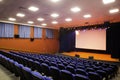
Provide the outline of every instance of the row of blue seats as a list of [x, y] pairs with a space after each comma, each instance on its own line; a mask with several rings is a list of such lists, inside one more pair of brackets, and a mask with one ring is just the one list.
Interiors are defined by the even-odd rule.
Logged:
[[[49, 67], [51, 68], [51, 72], [50, 72], [52, 77], [54, 77], [54, 79], [52, 80], [80, 80], [78, 79], [82, 80], [80, 79], [85, 80], [89, 80], [89, 78], [85, 76], [76, 74], [76, 75], [71, 74], [69, 71], [63, 70], [60, 71], [55, 67], [53, 66]], [[30, 73], [29, 74], [28, 72], [30, 72], [30, 69], [31, 68], [26, 67], [22, 67], [24, 66], [20, 64], [20, 67], [24, 68], [23, 69], [23, 70], [20, 71], [20, 70], [16, 69], [15, 71], [15, 69], [13, 66], [13, 65], [10, 64], [6, 62], [7, 63], [4, 65], [3, 63], [3, 65], [9, 69], [10, 69], [10, 71], [16, 74], [17, 77], [17, 73], [20, 73], [21, 75], [21, 80], [31, 80], [35, 80], [33, 79], [32, 79], [33, 77], [31, 79]], [[6, 53], [8, 54], [3, 53], [3, 54], [11, 56], [10, 55], [16, 56], [15, 55], [11, 53]], [[1, 63], [5, 62], [4, 60], [1, 60]], [[44, 65], [43, 69], [45, 66], [46, 64], [43, 63], [42, 65]], [[16, 61], [14, 65], [18, 64]], [[68, 77], [64, 76], [66, 75], [67, 72]], [[6, 66], [5, 65], [8, 64], [9, 66], [8, 67]], [[22, 74], [21, 71], [22, 71], [24, 73]], [[36, 79], [37, 80], [42, 80], [40, 79]], [[56, 72], [57, 71], [58, 71], [60, 72], [57, 72], [57, 75]], [[18, 72], [16, 72], [17, 70], [18, 70]], [[12, 61], [14, 62], [13, 59]], [[42, 70], [45, 71], [44, 69]], [[16, 57], [18, 57], [17, 55]], [[27, 72], [26, 74], [26, 70]], [[44, 80], [46, 80], [45, 78]], [[34, 72], [35, 74], [35, 71]], [[24, 76], [25, 75], [27, 76]]]
[[[101, 66], [100, 65], [102, 63], [99, 63], [99, 68], [98, 66], [96, 68], [96, 64], [94, 67], [92, 63], [92, 67], [90, 64], [88, 66], [88, 62], [91, 62], [95, 64], [96, 63], [98, 65], [98, 61], [97, 63], [94, 61], [88, 61], [84, 60], [85, 62], [84, 66], [86, 63], [87, 65], [86, 64], [87, 68], [87, 72], [96, 72], [103, 76], [104, 77], [106, 77], [106, 80], [109, 76], [112, 77], [113, 77], [117, 71], [117, 67], [114, 65], [111, 66], [110, 64], [106, 64], [106, 62], [103, 66], [103, 62]], [[73, 66], [72, 67], [70, 66], [66, 68], [68, 69], [67, 70], [73, 73], [75, 72]], [[76, 62], [75, 58], [66, 57], [62, 56], [56, 56], [54, 57], [62, 57], [64, 58], [62, 59], [66, 59], [70, 61], [69, 59], [73, 59], [72, 60], [74, 59]], [[43, 59], [45, 56], [45, 58], [53, 56], [52, 57], [53, 57], [55, 56], [54, 55], [43, 55], [42, 54]], [[27, 55], [26, 57], [29, 55], [34, 55], [32, 54], [23, 54], [19, 53], [21, 54], [17, 53], [20, 55], [24, 55], [22, 56]], [[39, 56], [40, 58], [41, 56], [41, 55]], [[81, 68], [81, 66], [78, 67]], [[103, 68], [101, 68], [102, 65]], [[84, 71], [86, 71], [85, 69]], [[30, 56], [29, 57], [30, 59]], [[45, 61], [46, 61], [46, 60], [45, 59]], [[67, 62], [68, 62], [68, 61], [67, 60]], [[80, 62], [81, 62], [81, 61], [80, 60]], [[48, 63], [48, 62], [47, 61], [47, 63]], [[64, 62], [63, 61], [63, 63], [64, 63]], [[75, 64], [74, 63], [74, 65], [75, 65]], [[55, 66], [55, 65], [54, 64], [54, 66]], [[66, 66], [66, 65], [65, 64], [65, 66]], [[82, 65], [82, 67], [83, 67], [83, 66]], [[85, 68], [86, 68], [86, 67], [85, 66]], [[82, 70], [83, 70], [83, 69], [82, 68]], [[78, 73], [78, 70], [77, 71]]]
[[[58, 69], [59, 73], [58, 72], [59, 76], [54, 71], [56, 71], [56, 68], [54, 66], [51, 66], [51, 73], [52, 75], [51, 75], [54, 78], [54, 80], [66, 80], [67, 77], [64, 77], [64, 75], [65, 73], [69, 73], [68, 71], [65, 70], [62, 70], [60, 71]], [[81, 75], [74, 75], [74, 77], [75, 79], [74, 80], [79, 80], [77, 79], [78, 77], [79, 79], [89, 80], [89, 78]], [[8, 53], [6, 52], [7, 54], [3, 53], [3, 54], [8, 56], [9, 55], [9, 57], [13, 55], [15, 57], [15, 55], [11, 53]], [[46, 64], [43, 63], [43, 66], [44, 66], [41, 70], [45, 72], [44, 68], [45, 66], [44, 65]], [[71, 77], [70, 80], [73, 80], [73, 77], [72, 77], [73, 75], [70, 73], [70, 75], [69, 76]], [[16, 60], [18, 58], [18, 56], [16, 56]], [[14, 68], [10, 70], [13, 70]], [[38, 68], [40, 67], [38, 66]], [[20, 56], [19, 56], [20, 57]], [[13, 58], [14, 59], [14, 58]], [[72, 75], [72, 76], [71, 75]], [[29, 76], [28, 77], [29, 77]], [[61, 77], [61, 78], [60, 78]]]
[[[19, 55], [23, 55], [21, 56], [27, 57], [31, 59], [41, 61], [39, 62], [43, 61], [41, 62], [46, 61], [52, 62], [63, 63], [64, 65], [68, 65], [73, 63], [76, 67], [76, 63], [77, 65], [80, 61], [80, 64], [84, 64], [82, 65], [88, 64], [93, 65], [93, 64], [97, 66], [102, 66], [103, 64], [103, 67], [109, 66], [109, 64], [105, 64], [102, 62], [93, 61], [87, 60], [78, 59], [69, 57], [61, 56], [55, 55], [51, 55], [45, 54], [47, 55], [43, 54], [45, 55], [39, 55], [35, 54], [37, 55], [33, 54], [30, 54], [26, 53], [28, 54], [22, 53], [16, 53]], [[111, 64], [110, 63], [110, 65], [111, 65]]]
[[[48, 73], [53, 72], [50, 70], [53, 70], [54, 75], [52, 75], [52, 78], [53, 76], [54, 80], [59, 80], [58, 79], [60, 76], [61, 72], [63, 74], [62, 72], [66, 72], [67, 74], [72, 75], [71, 78], [74, 75], [81, 75], [87, 78], [88, 79], [90, 78], [92, 80], [102, 80], [104, 78], [108, 79], [108, 77], [109, 75], [114, 75], [115, 73], [115, 71], [113, 70], [117, 69], [113, 65], [111, 66], [107, 64], [104, 66], [101, 67], [105, 67], [107, 68], [102, 68], [102, 70], [99, 69], [101, 69], [99, 64], [99, 67], [96, 65], [93, 66], [93, 63], [91, 67], [90, 63], [89, 65], [86, 63], [91, 62], [93, 61], [87, 61], [83, 60], [82, 61], [78, 59], [67, 57], [62, 56], [46, 55], [40, 55], [39, 57], [47, 58], [47, 57], [51, 58], [49, 57], [53, 58], [54, 56], [57, 60], [57, 57], [61, 59], [62, 58], [66, 60], [68, 60], [67, 62], [71, 61], [69, 62], [73, 63], [71, 62], [76, 62], [76, 61], [80, 63], [79, 66], [79, 68], [75, 69], [76, 68], [71, 65], [66, 65], [68, 66], [64, 65], [65, 66], [67, 66], [62, 69], [58, 69], [60, 68], [58, 67], [60, 65], [63, 65], [61, 64], [57, 64], [59, 65], [58, 66], [54, 66], [56, 65], [51, 65], [51, 63], [55, 63], [53, 62], [50, 63], [49, 61], [50, 65], [46, 64], [46, 60], [45, 59], [42, 63], [38, 62], [39, 60], [38, 61], [34, 61], [34, 59], [32, 60], [33, 57], [32, 58], [30, 57], [31, 56], [33, 55], [34, 56], [33, 54], [26, 54], [16, 53], [14, 54], [12, 54], [12, 56], [9, 55], [9, 57], [10, 57], [20, 62], [21, 63], [30, 67], [34, 70], [36, 69], [37, 70], [40, 72], [42, 72], [49, 76], [50, 75], [51, 77], [51, 75]], [[84, 61], [84, 64], [81, 65], [81, 63]], [[111, 74], [110, 71], [114, 72]], [[57, 76], [58, 77], [57, 79], [55, 77]], [[14, 58], [13, 55], [16, 56]], [[96, 63], [94, 62], [93, 62], [94, 64]], [[74, 65], [75, 65], [77, 64], [72, 64]], [[30, 58], [29, 60], [28, 57]], [[13, 53], [15, 52], [11, 52]], [[8, 53], [10, 54], [12, 53]], [[54, 73], [56, 72], [58, 73]], [[103, 63], [102, 64], [103, 66]], [[79, 77], [80, 79], [80, 76]]]
[[101, 66], [106, 68], [107, 67], [111, 66], [111, 65], [104, 63], [103, 65], [103, 61], [101, 64], [101, 62], [86, 60], [78, 59], [67, 57], [61, 56], [57, 56], [53, 55], [55, 56], [51, 55], [38, 55], [30, 54], [16, 53], [19, 55], [26, 57], [35, 61], [36, 60], [42, 63], [43, 62], [47, 63], [49, 66], [49, 62], [51, 65], [51, 63], [55, 65], [56, 64], [62, 64], [66, 66], [68, 66], [69, 65], [74, 67], [75, 68], [80, 65], [80, 66], [82, 65], [89, 66], [87, 65], [91, 66], [95, 65], [96, 66]]
[[[82, 67], [86, 68], [88, 67], [91, 68], [89, 67], [96, 69], [94, 70], [101, 69], [103, 68], [101, 67], [106, 68], [114, 68], [114, 71], [117, 71], [118, 67], [115, 65], [101, 62], [88, 60], [85, 60], [73, 58], [61, 56], [49, 55], [41, 55], [27, 54], [18, 53], [18, 54], [32, 59], [32, 60], [36, 60], [39, 61], [40, 63], [44, 63], [43, 62], [49, 65], [52, 65], [57, 67], [60, 63], [61, 64], [65, 66], [71, 66], [75, 68], [73, 69], [80, 68], [84, 68]], [[54, 61], [50, 61], [53, 60], [54, 57], [55, 59]], [[35, 58], [38, 58], [39, 56], [39, 59], [38, 60]], [[61, 59], [62, 57], [62, 61], [60, 61]], [[43, 58], [40, 58], [41, 57]]]
[[1, 54], [0, 55], [0, 64], [2, 65], [13, 73], [17, 76], [20, 76], [20, 80], [52, 80], [52, 79], [45, 76], [42, 76], [39, 72], [35, 71], [33, 71], [28, 67], [26, 67], [21, 64], [20, 64], [12, 59], [9, 58]]

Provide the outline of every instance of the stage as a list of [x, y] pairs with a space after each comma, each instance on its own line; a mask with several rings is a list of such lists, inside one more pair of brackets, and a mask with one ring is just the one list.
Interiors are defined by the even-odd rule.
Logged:
[[111, 58], [111, 55], [109, 54], [104, 54], [96, 53], [82, 52], [64, 52], [63, 54], [68, 56], [72, 56], [79, 55], [81, 59], [82, 58], [88, 59], [90, 56], [94, 58], [94, 60], [108, 61], [113, 62], [120, 62], [119, 59]]

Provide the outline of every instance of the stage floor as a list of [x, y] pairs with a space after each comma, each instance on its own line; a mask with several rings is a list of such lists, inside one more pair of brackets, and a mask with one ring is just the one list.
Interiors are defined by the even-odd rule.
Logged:
[[90, 57], [88, 56], [93, 56], [94, 58], [94, 60], [99, 60], [106, 61], [119, 62], [120, 62], [119, 59], [111, 58], [111, 55], [109, 54], [104, 54], [96, 53], [82, 52], [65, 52], [62, 54], [70, 56], [75, 56], [76, 54], [80, 56], [80, 58], [84, 58], [88, 59]]

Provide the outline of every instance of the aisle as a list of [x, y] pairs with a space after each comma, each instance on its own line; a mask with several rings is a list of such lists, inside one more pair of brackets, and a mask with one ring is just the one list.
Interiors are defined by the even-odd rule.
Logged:
[[7, 69], [0, 65], [0, 80], [19, 80], [19, 78], [14, 76], [14, 74], [13, 74], [7, 70]]

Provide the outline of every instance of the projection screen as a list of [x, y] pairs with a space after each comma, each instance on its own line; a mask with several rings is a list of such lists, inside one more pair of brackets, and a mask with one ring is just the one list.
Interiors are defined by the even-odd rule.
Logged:
[[86, 49], [99, 50], [106, 50], [106, 29], [102, 29], [98, 30], [81, 30], [83, 31], [78, 30], [77, 29], [76, 34], [75, 47], [78, 48]]

